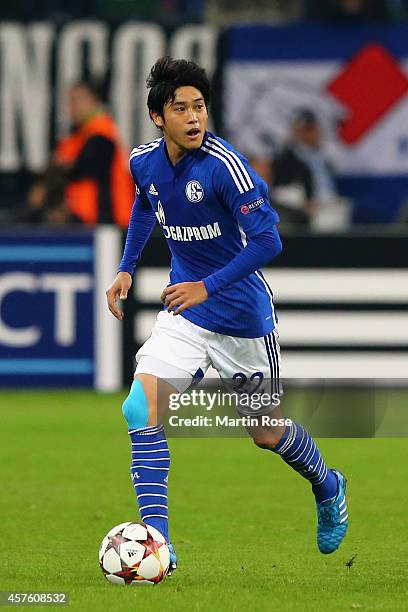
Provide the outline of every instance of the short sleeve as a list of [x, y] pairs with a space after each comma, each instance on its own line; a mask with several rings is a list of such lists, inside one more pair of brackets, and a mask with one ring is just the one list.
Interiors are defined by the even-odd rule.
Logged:
[[238, 224], [244, 231], [248, 237], [269, 231], [280, 221], [277, 213], [271, 206], [269, 199], [267, 184], [255, 172], [244, 157], [224, 147], [223, 150], [216, 151], [219, 155], [219, 162], [216, 167], [213, 178], [213, 184], [216, 194], [230, 210]]

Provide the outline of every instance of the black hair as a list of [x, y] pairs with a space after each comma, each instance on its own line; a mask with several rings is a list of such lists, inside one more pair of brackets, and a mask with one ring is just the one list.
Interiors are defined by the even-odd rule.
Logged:
[[205, 70], [193, 61], [185, 60], [176, 60], [168, 56], [164, 56], [156, 61], [146, 81], [149, 92], [147, 102], [148, 109], [150, 114], [154, 112], [163, 117], [163, 109], [165, 104], [174, 100], [176, 89], [182, 86], [190, 86], [194, 87], [201, 92], [207, 107], [210, 99], [210, 83]]
[[87, 90], [97, 101], [101, 102], [105, 102], [105, 95], [104, 86], [101, 82], [91, 79], [84, 78], [75, 82], [71, 85], [71, 89], [76, 88], [83, 88]]
[[307, 108], [297, 108], [294, 112], [292, 117], [293, 123], [301, 123], [308, 127], [318, 125], [318, 120], [317, 115], [311, 110]]

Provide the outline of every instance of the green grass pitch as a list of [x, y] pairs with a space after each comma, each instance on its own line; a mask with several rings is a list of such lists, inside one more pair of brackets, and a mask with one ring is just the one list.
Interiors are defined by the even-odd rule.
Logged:
[[[317, 551], [314, 501], [309, 484], [287, 467], [276, 455], [258, 449], [247, 439], [171, 439], [172, 465], [170, 476], [170, 505], [171, 533], [179, 558], [179, 570], [158, 587], [113, 587], [104, 579], [98, 565], [98, 546], [110, 527], [125, 520], [138, 520], [135, 497], [129, 474], [129, 442], [120, 407], [124, 394], [100, 395], [90, 392], [4, 392], [0, 392], [0, 458], [1, 486], [0, 509], [0, 591], [67, 591], [70, 595], [70, 609], [79, 611], [180, 610], [238, 611], [255, 610], [303, 611], [408, 610], [407, 440], [403, 438], [358, 439], [321, 439], [319, 444], [329, 465], [343, 469], [348, 478], [350, 525], [347, 538], [337, 553], [326, 557]], [[399, 402], [406, 408], [406, 395], [399, 395]], [[347, 563], [354, 556], [354, 563], [349, 567]]]

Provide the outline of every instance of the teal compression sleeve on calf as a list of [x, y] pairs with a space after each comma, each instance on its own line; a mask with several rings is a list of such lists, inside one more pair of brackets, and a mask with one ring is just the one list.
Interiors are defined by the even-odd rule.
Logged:
[[148, 423], [148, 402], [141, 382], [137, 379], [135, 379], [132, 384], [129, 393], [122, 406], [122, 411], [130, 429], [134, 429], [145, 428]]

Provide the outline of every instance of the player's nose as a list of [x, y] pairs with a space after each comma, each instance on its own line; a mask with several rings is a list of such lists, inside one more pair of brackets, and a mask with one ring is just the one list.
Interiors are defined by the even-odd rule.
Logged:
[[197, 114], [194, 109], [192, 109], [189, 111], [188, 118], [188, 122], [189, 124], [192, 123], [198, 124], [198, 118]]

